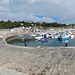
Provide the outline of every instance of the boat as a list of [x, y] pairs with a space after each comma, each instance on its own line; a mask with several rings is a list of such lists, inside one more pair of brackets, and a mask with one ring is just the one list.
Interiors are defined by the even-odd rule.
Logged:
[[58, 34], [54, 34], [52, 37], [52, 39], [57, 39], [58, 38]]
[[73, 35], [70, 35], [71, 40], [72, 39], [75, 39], [75, 35], [71, 34]]
[[47, 38], [42, 38], [38, 41], [47, 41], [49, 39]]
[[67, 35], [60, 35], [58, 38], [59, 41], [69, 40], [69, 36]]
[[37, 35], [33, 34], [30, 34], [30, 36], [35, 37]]
[[37, 40], [39, 40], [44, 37], [41, 36], [35, 36], [36, 41]]
[[52, 34], [47, 34], [46, 38], [47, 37], [48, 38], [52, 38]]
[[35, 39], [39, 41], [47, 41], [48, 38], [46, 38], [42, 36], [36, 36]]
[[22, 35], [17, 35], [20, 36], [24, 36]]

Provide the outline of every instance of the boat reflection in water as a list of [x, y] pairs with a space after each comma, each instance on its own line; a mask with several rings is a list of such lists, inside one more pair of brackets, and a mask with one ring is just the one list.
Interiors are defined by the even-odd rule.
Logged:
[[68, 45], [69, 40], [65, 40], [64, 43], [65, 41], [65, 47], [69, 46]]

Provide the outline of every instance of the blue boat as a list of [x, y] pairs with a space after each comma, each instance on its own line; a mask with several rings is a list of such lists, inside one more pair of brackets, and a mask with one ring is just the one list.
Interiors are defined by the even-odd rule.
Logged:
[[47, 41], [49, 39], [47, 38], [42, 38], [38, 41]]
[[58, 38], [59, 41], [69, 40], [69, 36], [65, 35], [60, 35]]

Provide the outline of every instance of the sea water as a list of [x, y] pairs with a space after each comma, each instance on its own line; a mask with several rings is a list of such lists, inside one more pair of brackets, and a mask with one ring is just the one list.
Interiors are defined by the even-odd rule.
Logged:
[[[65, 40], [63, 41], [58, 41], [58, 39], [49, 39], [46, 41], [38, 41], [34, 39], [35, 38], [28, 35], [24, 35], [22, 36], [18, 36], [11, 38], [7, 40], [7, 43], [12, 45], [21, 46], [33, 47], [44, 46], [57, 47], [65, 47], [65, 42], [66, 40]], [[68, 41], [67, 44], [67, 46], [73, 46], [74, 48], [75, 44], [75, 39], [70, 39], [68, 40], [67, 41]]]

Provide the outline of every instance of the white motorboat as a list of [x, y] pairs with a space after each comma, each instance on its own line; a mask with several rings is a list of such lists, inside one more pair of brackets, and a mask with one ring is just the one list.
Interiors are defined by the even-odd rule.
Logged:
[[75, 36], [74, 35], [70, 35], [71, 40], [72, 39], [75, 39]]
[[31, 34], [30, 36], [35, 37], [36, 35], [35, 34]]
[[44, 37], [41, 36], [36, 36], [35, 39], [37, 40], [39, 40]]

